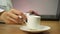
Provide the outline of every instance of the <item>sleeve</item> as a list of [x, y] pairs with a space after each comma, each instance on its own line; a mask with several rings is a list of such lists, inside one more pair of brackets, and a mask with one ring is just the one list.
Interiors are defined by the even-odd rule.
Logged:
[[0, 8], [0, 15], [4, 12], [4, 11], [5, 10]]
[[0, 12], [3, 12], [4, 10], [5, 9], [1, 9], [0, 7]]

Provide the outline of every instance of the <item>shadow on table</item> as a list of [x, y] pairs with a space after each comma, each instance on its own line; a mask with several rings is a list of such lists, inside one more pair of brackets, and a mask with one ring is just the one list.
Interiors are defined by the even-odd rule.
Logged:
[[49, 31], [45, 31], [43, 32], [35, 33], [27, 32], [27, 34], [49, 34]]

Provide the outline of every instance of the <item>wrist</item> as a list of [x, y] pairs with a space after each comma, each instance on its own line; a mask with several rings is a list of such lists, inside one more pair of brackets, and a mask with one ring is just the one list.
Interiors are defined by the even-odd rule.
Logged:
[[2, 13], [6, 11], [2, 10], [4, 9], [0, 9], [0, 17]]
[[2, 13], [6, 12], [2, 9], [0, 9], [0, 23], [4, 21], [1, 19], [1, 17]]

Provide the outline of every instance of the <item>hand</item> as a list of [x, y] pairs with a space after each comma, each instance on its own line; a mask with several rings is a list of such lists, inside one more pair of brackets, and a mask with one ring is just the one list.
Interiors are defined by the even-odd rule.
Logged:
[[[22, 24], [23, 22], [24, 19], [25, 21], [26, 17], [21, 11], [20, 11], [13, 9], [9, 10], [11, 11], [4, 12], [1, 16], [2, 20], [7, 24]], [[21, 19], [17, 16], [22, 16], [23, 19]]]
[[35, 11], [31, 10], [30, 9], [28, 13], [33, 14], [39, 16], [39, 14]]

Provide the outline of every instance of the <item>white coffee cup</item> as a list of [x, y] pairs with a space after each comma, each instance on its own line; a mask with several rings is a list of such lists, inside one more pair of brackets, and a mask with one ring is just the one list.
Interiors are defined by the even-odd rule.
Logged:
[[[31, 29], [35, 29], [39, 28], [40, 24], [41, 18], [40, 16], [32, 15], [31, 15], [28, 13], [24, 13], [27, 17], [27, 23], [24, 19], [24, 23], [25, 22], [27, 27]], [[21, 18], [22, 18], [22, 16], [18, 16]]]
[[27, 18], [27, 21], [26, 26], [31, 29], [38, 29], [36, 28], [40, 25], [41, 17], [39, 16], [34, 15], [30, 15], [29, 13], [26, 14]]

